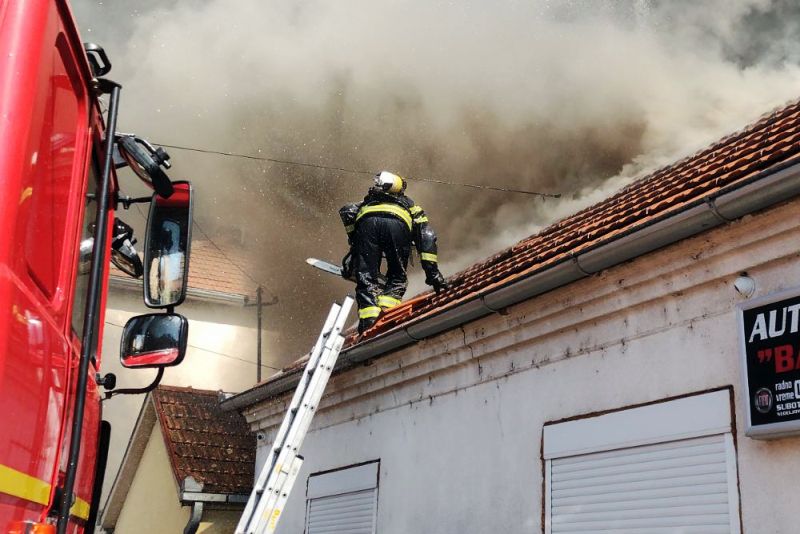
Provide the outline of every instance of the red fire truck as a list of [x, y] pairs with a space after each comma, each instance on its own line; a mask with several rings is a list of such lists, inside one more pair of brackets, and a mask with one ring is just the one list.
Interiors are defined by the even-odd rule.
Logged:
[[[187, 321], [173, 310], [185, 297], [191, 222], [191, 186], [185, 182], [171, 182], [163, 170], [169, 167], [167, 153], [134, 136], [115, 131], [122, 87], [106, 78], [111, 66], [103, 49], [93, 44], [82, 44], [66, 0], [0, 0], [0, 534], [93, 532], [111, 426], [102, 421], [101, 397], [143, 390], [115, 389], [115, 377], [102, 374], [100, 350], [110, 260], [133, 277], [143, 277], [145, 304], [159, 312], [132, 318], [123, 330], [121, 355], [124, 366], [157, 368], [154, 388], [167, 366], [179, 364], [186, 349]], [[116, 209], [143, 201], [150, 204], [143, 263], [134, 248], [133, 229], [116, 217]], [[154, 191], [149, 197], [126, 198], [117, 180], [116, 169], [128, 164]]]

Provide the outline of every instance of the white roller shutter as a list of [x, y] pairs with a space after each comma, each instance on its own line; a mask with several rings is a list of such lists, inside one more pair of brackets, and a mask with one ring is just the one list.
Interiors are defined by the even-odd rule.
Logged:
[[372, 463], [311, 476], [308, 485], [306, 527], [306, 534], [374, 534], [376, 530], [378, 461]]
[[374, 489], [314, 499], [308, 501], [307, 534], [373, 534], [375, 530], [375, 516], [377, 491]]
[[552, 425], [545, 428], [544, 442], [545, 470], [545, 534], [599, 533], [646, 534], [740, 533], [735, 449], [732, 438], [729, 393], [724, 390]]
[[738, 522], [738, 517], [731, 518], [731, 504], [729, 500], [727, 447], [724, 435], [712, 436], [553, 460], [550, 465], [551, 483], [551, 533], [616, 532], [625, 531], [655, 533], [730, 533], [732, 523]]

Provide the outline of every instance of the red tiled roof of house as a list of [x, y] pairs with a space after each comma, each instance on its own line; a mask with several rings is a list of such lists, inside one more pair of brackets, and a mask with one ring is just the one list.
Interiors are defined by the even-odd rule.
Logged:
[[[232, 251], [223, 252], [208, 240], [198, 239], [192, 239], [188, 285], [189, 289], [197, 289], [224, 293], [241, 296], [251, 300], [255, 298], [257, 285], [244, 270], [249, 268], [249, 263], [244, 259], [242, 254], [236, 254]], [[116, 277], [130, 279], [127, 275], [111, 264], [110, 275]]]
[[174, 475], [179, 483], [189, 476], [202, 483], [204, 492], [227, 494], [249, 494], [252, 488], [254, 473], [256, 442], [243, 417], [238, 412], [223, 412], [219, 407], [218, 392], [160, 385], [151, 393], [165, 441]]
[[[360, 342], [455, 307], [490, 289], [506, 285], [516, 280], [559, 263], [577, 253], [595, 247], [623, 234], [629, 233], [669, 214], [703, 201], [706, 196], [728, 186], [746, 181], [762, 172], [800, 161], [800, 100], [766, 115], [743, 130], [727, 137], [689, 157], [654, 172], [630, 184], [609, 198], [553, 224], [482, 262], [476, 264], [450, 278], [451, 289], [438, 295], [429, 292], [417, 296], [386, 313], [362, 338]], [[345, 346], [353, 346], [355, 339], [351, 334]]]
[[[696, 204], [723, 188], [739, 185], [757, 177], [800, 162], [800, 101], [796, 101], [765, 116], [743, 130], [726, 137], [711, 146], [635, 181], [612, 196], [551, 225], [537, 233], [449, 278], [451, 288], [437, 295], [431, 292], [420, 294], [382, 315], [374, 326], [358, 339], [354, 331], [348, 332], [344, 346], [344, 351], [461, 305], [490, 290], [508, 285], [534, 273], [545, 270], [579, 253], [594, 248]], [[306, 355], [260, 383], [254, 389], [300, 373], [308, 359]]]
[[244, 259], [237, 254], [234, 259], [231, 252], [224, 253], [208, 240], [192, 239], [190, 267], [188, 284], [190, 288], [203, 289], [245, 296], [253, 298], [257, 289], [257, 285], [243, 269], [247, 268]]

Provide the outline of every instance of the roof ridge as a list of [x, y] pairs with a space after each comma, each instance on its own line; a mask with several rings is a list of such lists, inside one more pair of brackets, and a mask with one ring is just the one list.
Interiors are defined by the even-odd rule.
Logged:
[[203, 395], [214, 395], [216, 396], [218, 392], [214, 390], [210, 390], [194, 388], [191, 386], [180, 386], [164, 384], [160, 384], [153, 390], [155, 391], [164, 390], [177, 392], [190, 393], [195, 393]]
[[[762, 114], [754, 121], [742, 128], [676, 161], [653, 170], [648, 171], [616, 191], [610, 196], [553, 222], [540, 230], [536, 233], [520, 240], [495, 254], [477, 262], [463, 269], [452, 276], [450, 280], [458, 280], [460, 276], [473, 269], [479, 268], [493, 261], [502, 261], [501, 256], [520, 250], [536, 238], [549, 236], [556, 228], [566, 223], [577, 222], [591, 213], [600, 211], [614, 201], [634, 189], [664, 176], [693, 160], [708, 154], [712, 154], [727, 144], [739, 140], [764, 128], [768, 123], [773, 122], [783, 116], [787, 116], [800, 111], [796, 108], [800, 107], [800, 97], [788, 101], [784, 106], [777, 106], [769, 111]], [[610, 176], [607, 180], [614, 178]]]

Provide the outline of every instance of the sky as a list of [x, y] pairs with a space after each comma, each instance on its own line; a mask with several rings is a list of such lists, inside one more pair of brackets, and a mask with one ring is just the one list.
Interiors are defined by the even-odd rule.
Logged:
[[[104, 45], [114, 66], [109, 77], [123, 84], [119, 130], [136, 133], [158, 143], [222, 151], [370, 172], [386, 169], [413, 178], [482, 184], [561, 194], [559, 200], [411, 181], [408, 192], [426, 211], [439, 237], [441, 269], [447, 276], [493, 254], [549, 224], [607, 196], [638, 177], [700, 149], [800, 95], [800, 7], [789, 1], [749, 0], [594, 1], [284, 0], [140, 0], [74, 0], [73, 7], [84, 40]], [[348, 248], [337, 208], [362, 198], [370, 184], [369, 175], [171, 149], [174, 179], [192, 179], [196, 192], [195, 218], [204, 231], [236, 258], [279, 304], [266, 308], [268, 364], [283, 366], [308, 351], [332, 302], [354, 289], [349, 283], [315, 271], [304, 263], [307, 256], [339, 261]], [[425, 289], [419, 265], [412, 267], [408, 297]], [[121, 217], [136, 224], [137, 213], [129, 212]]]

